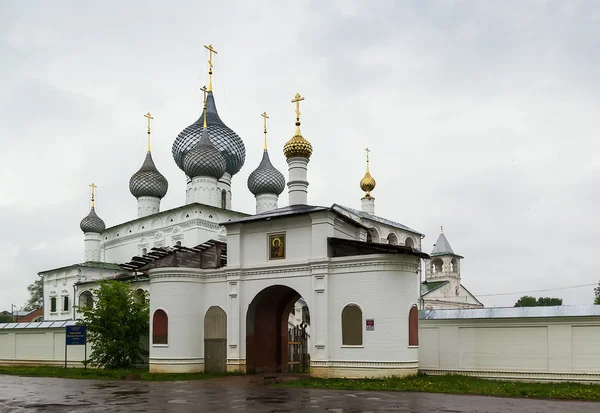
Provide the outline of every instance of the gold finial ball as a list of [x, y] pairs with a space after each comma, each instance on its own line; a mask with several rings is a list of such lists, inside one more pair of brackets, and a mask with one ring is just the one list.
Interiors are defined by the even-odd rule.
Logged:
[[370, 197], [370, 192], [374, 190], [376, 185], [376, 182], [369, 172], [366, 172], [365, 176], [363, 178], [360, 182], [360, 187], [365, 193], [366, 191], [366, 197]]
[[296, 134], [284, 145], [283, 152], [286, 158], [288, 159], [296, 157], [300, 157], [309, 159], [312, 154], [313, 150], [312, 146], [309, 141], [304, 138], [301, 134]]

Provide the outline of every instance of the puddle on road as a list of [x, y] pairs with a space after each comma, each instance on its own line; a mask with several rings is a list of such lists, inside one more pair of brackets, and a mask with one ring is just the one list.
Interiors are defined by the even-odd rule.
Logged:
[[149, 390], [124, 390], [120, 391], [116, 391], [111, 393], [115, 395], [126, 396], [135, 395], [148, 394], [149, 392]]

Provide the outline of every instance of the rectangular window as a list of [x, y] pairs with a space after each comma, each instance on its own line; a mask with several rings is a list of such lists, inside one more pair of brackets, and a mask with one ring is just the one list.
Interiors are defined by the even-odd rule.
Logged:
[[57, 310], [57, 299], [56, 297], [52, 297], [51, 300], [51, 307], [50, 311], [52, 312], [56, 312]]
[[63, 297], [63, 311], [69, 311], [69, 298], [70, 297], [67, 296]]

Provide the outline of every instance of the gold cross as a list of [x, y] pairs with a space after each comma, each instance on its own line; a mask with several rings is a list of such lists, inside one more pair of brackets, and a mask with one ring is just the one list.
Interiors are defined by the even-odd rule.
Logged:
[[213, 66], [213, 53], [217, 54], [217, 52], [213, 47], [212, 45], [207, 45], [209, 46], [204, 45], [204, 46], [208, 51], [209, 49], [209, 62], [208, 60], [209, 66], [209, 86], [208, 91], [212, 91], [212, 78], [213, 70], [212, 72]]
[[204, 108], [203, 115], [204, 119], [203, 126], [205, 129], [207, 126], [207, 115], [206, 111], [207, 105], [207, 92], [208, 90], [206, 86], [204, 85], [200, 90], [204, 91], [203, 92], [204, 97], [203, 98], [203, 110]]
[[206, 102], [208, 89], [207, 88], [205, 84], [200, 90], [203, 91], [203, 99], [204, 105], [206, 108]]
[[296, 112], [298, 122], [301, 114], [299, 108], [300, 101], [302, 101], [306, 98], [302, 97], [298, 92], [295, 96], [295, 98], [290, 102], [295, 103], [296, 103]]
[[269, 117], [265, 111], [261, 115], [264, 119], [264, 148], [266, 151], [267, 147], [266, 137], [267, 135], [267, 120]]
[[441, 234], [443, 234], [444, 233], [443, 226], [440, 227]]
[[370, 150], [369, 148], [365, 148], [366, 154], [367, 168], [367, 172], [369, 172], [369, 156]]
[[93, 183], [89, 185], [91, 188], [91, 206], [94, 207], [95, 193], [95, 188], [97, 188], [97, 186]]
[[149, 153], [151, 150], [150, 142], [151, 126], [151, 120], [154, 119], [149, 111], [144, 117], [146, 117], [148, 122], [147, 128], [148, 140], [147, 145], [148, 143], [148, 147], [147, 149]]

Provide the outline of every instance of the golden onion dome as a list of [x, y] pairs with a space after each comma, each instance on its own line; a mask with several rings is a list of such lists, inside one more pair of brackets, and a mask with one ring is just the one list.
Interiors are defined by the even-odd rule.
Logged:
[[284, 146], [283, 150], [284, 156], [288, 159], [296, 157], [301, 157], [309, 159], [312, 154], [313, 149], [309, 141], [304, 138], [300, 133], [299, 122], [297, 122], [296, 125], [297, 126], [296, 133]]
[[370, 192], [375, 189], [376, 183], [376, 182], [369, 172], [367, 171], [365, 175], [360, 182], [360, 188], [365, 192], [366, 192], [365, 196], [370, 198]]

